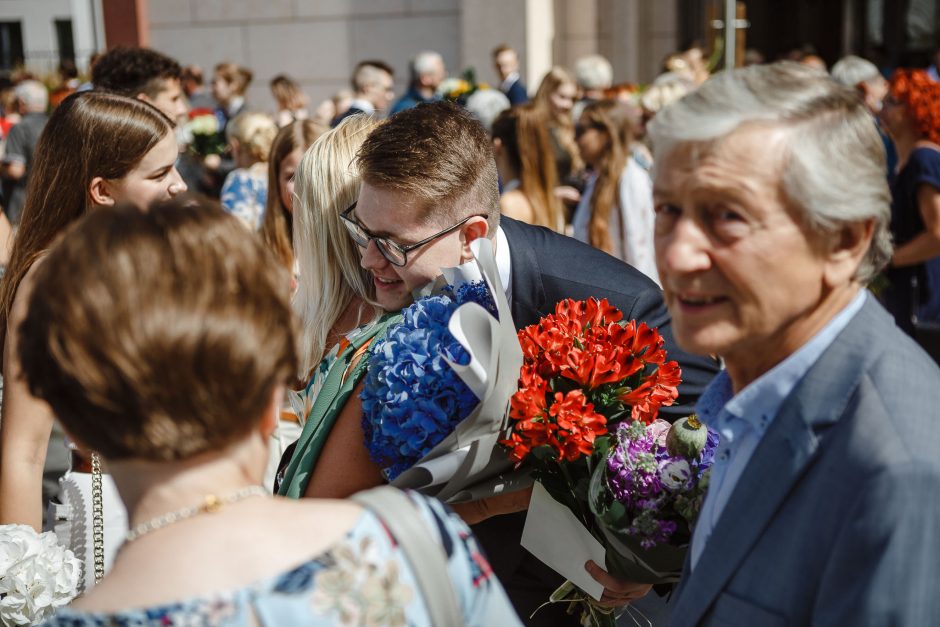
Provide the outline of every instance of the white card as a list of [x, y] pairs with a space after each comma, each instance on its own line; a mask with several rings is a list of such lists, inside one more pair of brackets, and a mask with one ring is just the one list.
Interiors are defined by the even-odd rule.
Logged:
[[529, 505], [521, 545], [542, 561], [595, 599], [599, 601], [603, 593], [603, 586], [592, 578], [585, 568], [585, 562], [592, 560], [603, 568], [605, 564], [605, 549], [566, 506], [556, 501], [540, 483], [535, 482]]

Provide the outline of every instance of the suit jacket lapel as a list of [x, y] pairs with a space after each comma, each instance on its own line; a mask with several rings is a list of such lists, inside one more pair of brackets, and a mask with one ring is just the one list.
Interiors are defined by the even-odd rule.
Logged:
[[510, 247], [512, 293], [511, 312], [517, 329], [536, 323], [545, 313], [545, 293], [539, 264], [536, 252], [527, 238], [522, 226], [515, 221], [504, 217], [500, 222]]
[[792, 392], [762, 438], [721, 514], [693, 573], [686, 575], [674, 611], [674, 625], [697, 624], [724, 588], [796, 483], [814, 460], [824, 430], [839, 420], [853, 395], [859, 381], [877, 356], [871, 344], [886, 336], [893, 322], [870, 296], [868, 301]]

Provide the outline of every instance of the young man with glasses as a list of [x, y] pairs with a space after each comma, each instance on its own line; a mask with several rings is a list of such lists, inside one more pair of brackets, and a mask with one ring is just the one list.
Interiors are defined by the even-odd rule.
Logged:
[[[658, 286], [634, 268], [587, 245], [545, 229], [500, 217], [496, 167], [486, 131], [464, 111], [450, 102], [423, 104], [399, 113], [373, 132], [360, 149], [357, 161], [363, 182], [358, 202], [343, 213], [343, 222], [360, 247], [362, 267], [370, 273], [376, 289], [376, 301], [389, 312], [412, 302], [412, 291], [437, 278], [441, 269], [471, 260], [470, 242], [484, 236], [494, 241], [497, 265], [518, 329], [535, 323], [564, 299], [606, 298], [631, 318], [659, 327], [671, 359], [678, 360], [684, 374], [678, 404], [663, 414], [672, 419], [689, 414], [701, 391], [718, 371], [713, 360], [688, 355], [673, 344], [669, 318]], [[561, 605], [547, 606], [528, 619], [563, 579], [521, 547], [520, 542], [525, 515], [520, 513], [486, 517], [501, 512], [492, 504], [483, 503], [460, 511], [469, 522], [482, 521], [473, 527], [519, 614], [529, 625], [578, 625], [577, 616], [568, 616]], [[608, 588], [603, 601], [611, 606], [620, 606], [646, 593], [648, 586], [616, 581], [597, 567], [590, 572]]]

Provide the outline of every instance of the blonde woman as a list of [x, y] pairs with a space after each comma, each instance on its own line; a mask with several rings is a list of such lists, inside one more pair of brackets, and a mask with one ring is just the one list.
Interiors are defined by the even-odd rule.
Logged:
[[[356, 456], [367, 456], [360, 424], [362, 413], [358, 395], [359, 383], [367, 364], [368, 347], [373, 339], [382, 336], [386, 327], [395, 316], [388, 315], [374, 303], [374, 286], [360, 265], [360, 254], [342, 223], [341, 215], [357, 202], [361, 180], [355, 162], [356, 152], [368, 136], [380, 123], [368, 116], [348, 117], [336, 128], [322, 135], [305, 154], [295, 174], [294, 242], [300, 277], [294, 305], [302, 324], [299, 343], [300, 373], [308, 383], [304, 396], [311, 405], [303, 432], [289, 461], [280, 486], [280, 494], [294, 497], [309, 496], [335, 496], [352, 486], [352, 491], [381, 484], [381, 476], [376, 468], [375, 476], [363, 477], [343, 470], [364, 466], [350, 463]], [[339, 386], [323, 386], [332, 373]]]
[[244, 113], [233, 119], [226, 130], [231, 151], [234, 157], [236, 169], [229, 173], [223, 185], [221, 193], [221, 204], [225, 210], [239, 218], [253, 231], [258, 231], [261, 227], [267, 201], [268, 181], [267, 162], [271, 147], [278, 130], [273, 120], [264, 113]]

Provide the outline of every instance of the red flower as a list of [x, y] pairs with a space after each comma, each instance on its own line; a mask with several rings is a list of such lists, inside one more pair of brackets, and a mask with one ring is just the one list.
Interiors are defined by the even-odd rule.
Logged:
[[[521, 462], [533, 448], [544, 445], [552, 446], [558, 460], [573, 461], [583, 455], [591, 454], [595, 437], [607, 433], [606, 419], [588, 400], [588, 393], [606, 384], [620, 388], [636, 384], [618, 399], [631, 408], [631, 417], [649, 423], [655, 419], [661, 406], [672, 404], [678, 395], [677, 388], [681, 374], [676, 362], [665, 363], [664, 341], [656, 329], [634, 320], [622, 323], [623, 314], [606, 301], [591, 298], [583, 301], [565, 300], [558, 303], [554, 312], [542, 318], [538, 324], [527, 327], [518, 334], [524, 357], [519, 389], [510, 402], [511, 435], [503, 442], [511, 451], [511, 459]], [[566, 393], [551, 390], [570, 387], [572, 381], [578, 388]], [[644, 373], [648, 366], [655, 366], [654, 370], [636, 382], [636, 377]]]

